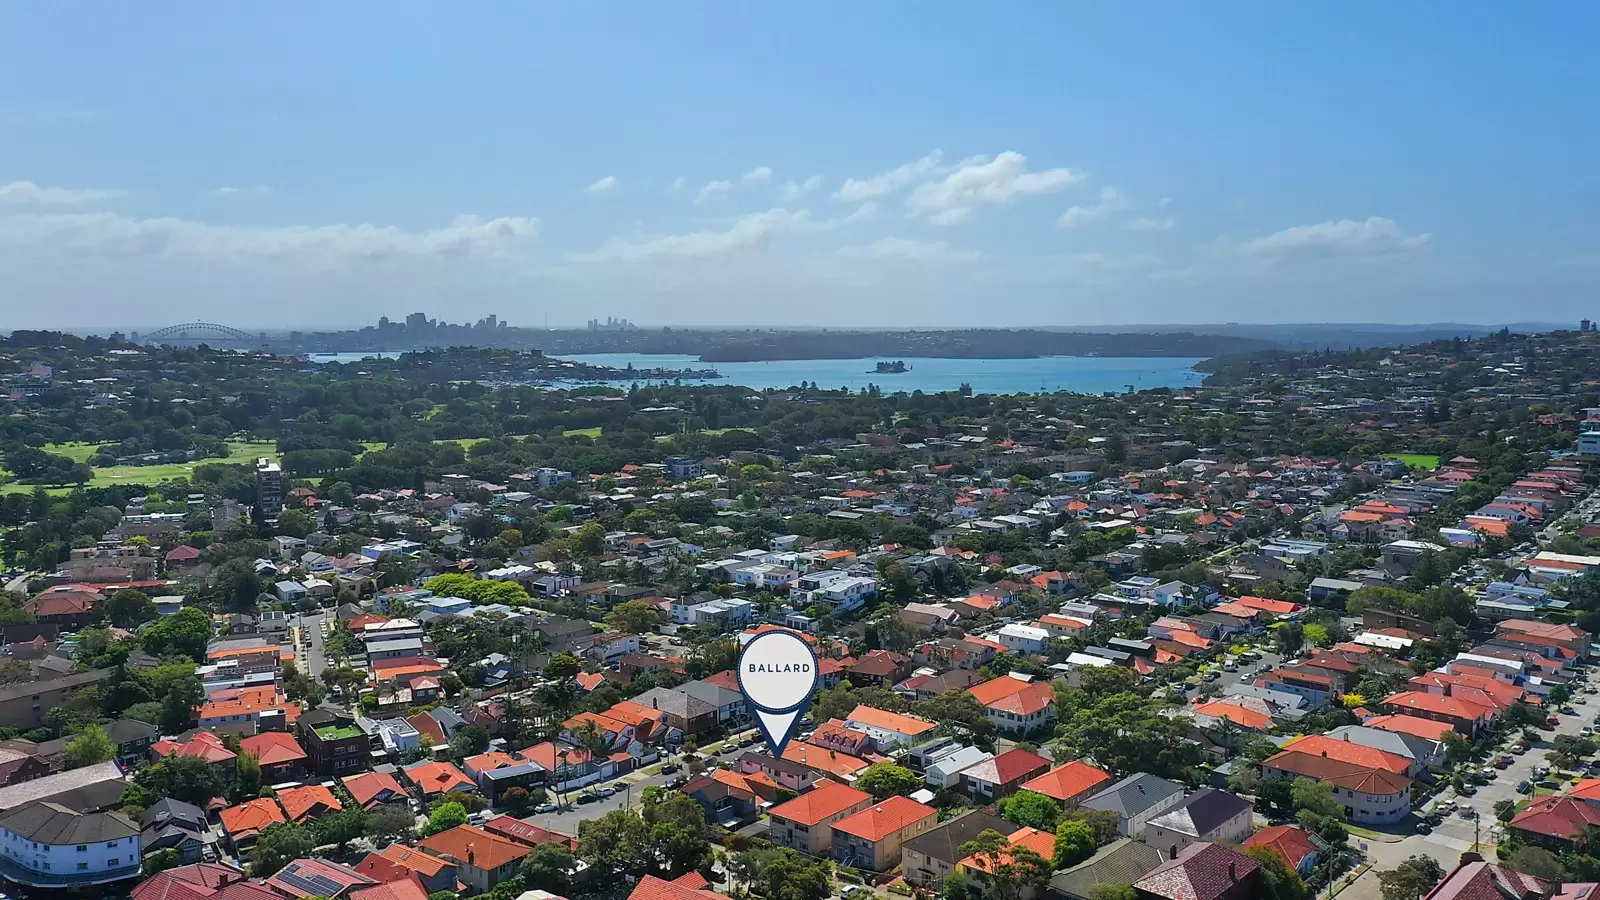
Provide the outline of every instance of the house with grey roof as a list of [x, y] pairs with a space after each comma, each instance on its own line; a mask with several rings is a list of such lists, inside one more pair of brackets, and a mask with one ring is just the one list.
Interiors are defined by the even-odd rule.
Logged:
[[715, 727], [719, 724], [719, 708], [682, 690], [678, 688], [654, 688], [634, 698], [633, 702], [666, 712], [668, 727], [686, 735], [696, 734]]
[[[17, 851], [0, 856], [0, 876], [11, 882], [41, 888], [61, 888], [109, 883], [141, 875], [141, 835], [139, 827], [124, 815], [112, 812], [80, 812], [54, 802], [34, 802], [0, 813], [0, 842]], [[59, 861], [71, 859], [77, 864], [70, 868]]]
[[1421, 778], [1430, 770], [1441, 770], [1444, 766], [1443, 743], [1413, 734], [1390, 731], [1357, 725], [1337, 727], [1326, 733], [1328, 737], [1402, 756], [1413, 763], [1406, 773], [1411, 778]]
[[985, 830], [995, 830], [1007, 835], [1016, 830], [1016, 826], [981, 810], [973, 810], [949, 820], [932, 830], [902, 843], [903, 874], [906, 879], [917, 886], [934, 890], [941, 889], [947, 877], [953, 873], [957, 863], [967, 855], [960, 850], [963, 845], [975, 839]]
[[1172, 859], [1191, 844], [1203, 841], [1241, 842], [1251, 834], [1253, 807], [1249, 802], [1227, 791], [1208, 787], [1194, 792], [1148, 822], [1143, 840], [1163, 853], [1167, 859]]
[[742, 721], [749, 718], [743, 693], [702, 680], [687, 682], [676, 689], [717, 709], [718, 724]]
[[1126, 777], [1083, 801], [1080, 805], [1085, 808], [1116, 812], [1119, 816], [1118, 831], [1125, 837], [1142, 838], [1147, 822], [1178, 803], [1184, 797], [1184, 788], [1179, 784], [1148, 773], [1136, 773]]
[[1093, 857], [1077, 865], [1056, 873], [1050, 880], [1051, 891], [1055, 896], [1069, 900], [1092, 900], [1093, 889], [1100, 885], [1131, 885], [1163, 863], [1162, 853], [1147, 844], [1123, 837], [1099, 849]]

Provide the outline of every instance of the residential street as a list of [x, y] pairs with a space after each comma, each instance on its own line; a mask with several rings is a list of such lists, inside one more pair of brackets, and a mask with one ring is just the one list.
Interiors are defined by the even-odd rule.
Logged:
[[[1364, 849], [1373, 868], [1338, 896], [1352, 900], [1381, 900], [1381, 892], [1376, 874], [1378, 870], [1391, 868], [1412, 855], [1426, 855], [1435, 858], [1448, 870], [1457, 863], [1462, 852], [1472, 848], [1475, 837], [1474, 824], [1478, 826], [1479, 851], [1487, 858], [1494, 859], [1496, 839], [1490, 832], [1498, 824], [1493, 813], [1494, 804], [1504, 799], [1520, 800], [1528, 796], [1516, 793], [1515, 786], [1521, 780], [1536, 782], [1533, 772], [1534, 766], [1548, 763], [1544, 756], [1550, 750], [1550, 739], [1557, 734], [1577, 735], [1582, 727], [1591, 723], [1600, 711], [1600, 696], [1580, 692], [1569, 702], [1578, 711], [1576, 716], [1557, 715], [1561, 720], [1556, 732], [1540, 732], [1542, 739], [1521, 756], [1513, 755], [1513, 764], [1505, 770], [1487, 769], [1495, 774], [1493, 780], [1481, 787], [1470, 797], [1458, 797], [1453, 790], [1446, 790], [1435, 803], [1447, 798], [1454, 799], [1460, 807], [1473, 809], [1480, 817], [1476, 820], [1462, 817], [1459, 812], [1446, 816], [1444, 822], [1427, 835], [1409, 835], [1397, 841], [1381, 842], [1352, 834], [1350, 841], [1354, 849]], [[1402, 827], [1410, 828], [1414, 819]]]
[[324, 624], [331, 624], [333, 617], [333, 611], [323, 610], [316, 612], [303, 614], [290, 619], [293, 636], [296, 659], [305, 673], [314, 680], [319, 680], [326, 667]]

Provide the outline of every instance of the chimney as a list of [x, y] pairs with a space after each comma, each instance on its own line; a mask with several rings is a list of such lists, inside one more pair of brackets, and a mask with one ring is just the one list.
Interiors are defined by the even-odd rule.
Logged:
[[1236, 862], [1230, 861], [1228, 867], [1228, 876], [1230, 884], [1237, 882], [1236, 866]]

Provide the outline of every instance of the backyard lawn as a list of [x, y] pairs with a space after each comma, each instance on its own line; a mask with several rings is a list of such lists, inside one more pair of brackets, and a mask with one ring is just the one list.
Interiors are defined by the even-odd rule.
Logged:
[[1440, 457], [1436, 455], [1407, 453], [1397, 453], [1393, 454], [1387, 454], [1385, 458], [1398, 459], [1409, 467], [1428, 470], [1435, 469], [1440, 465]]
[[[142, 466], [127, 465], [93, 469], [94, 475], [85, 487], [106, 487], [121, 484], [144, 484], [151, 485], [178, 477], [188, 477], [196, 466], [213, 463], [230, 464], [252, 464], [255, 459], [264, 456], [277, 460], [279, 456], [274, 442], [241, 442], [229, 441], [230, 456], [225, 459], [206, 459], [189, 462]], [[93, 454], [98, 445], [88, 443], [47, 444], [42, 449], [47, 452], [71, 458], [76, 462], [86, 462]], [[0, 493], [32, 492], [34, 485], [12, 483], [0, 486]], [[69, 492], [71, 487], [48, 487], [50, 493], [61, 494]]]

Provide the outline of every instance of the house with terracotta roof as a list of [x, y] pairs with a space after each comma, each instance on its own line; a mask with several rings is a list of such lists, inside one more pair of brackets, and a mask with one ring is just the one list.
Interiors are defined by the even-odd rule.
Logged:
[[1269, 826], [1258, 831], [1242, 842], [1244, 847], [1267, 847], [1282, 860], [1289, 869], [1303, 876], [1310, 875], [1327, 846], [1321, 838], [1295, 826], [1285, 824]]
[[289, 821], [299, 823], [333, 812], [342, 810], [343, 806], [327, 786], [320, 784], [311, 784], [277, 790], [276, 797], [278, 802], [283, 809]]
[[826, 781], [817, 783], [810, 791], [768, 810], [769, 825], [768, 837], [775, 845], [792, 849], [814, 856], [831, 854], [833, 843], [832, 824], [872, 805], [875, 800], [871, 794], [839, 783]]
[[791, 741], [785, 746], [782, 759], [813, 769], [825, 776], [837, 781], [851, 782], [871, 764], [867, 760], [839, 751], [816, 746], [804, 741]]
[[711, 769], [706, 773], [692, 778], [679, 789], [698, 803], [704, 809], [708, 823], [736, 823], [745, 821], [755, 816], [760, 807], [761, 799], [749, 781], [750, 775], [723, 769]]
[[1049, 725], [1054, 719], [1055, 691], [1048, 680], [1034, 680], [1006, 675], [968, 688], [968, 692], [985, 708], [987, 717], [1000, 731], [1016, 735], [1026, 734]]
[[917, 743], [936, 728], [938, 724], [915, 717], [891, 712], [864, 705], [858, 705], [844, 721], [846, 727], [869, 734], [878, 752], [888, 752], [896, 747], [908, 747]]
[[186, 741], [163, 740], [157, 741], [151, 747], [152, 758], [156, 760], [173, 755], [201, 758], [224, 775], [227, 782], [231, 783], [236, 777], [237, 754], [227, 748], [219, 737], [209, 731], [199, 731]]
[[691, 872], [670, 881], [651, 875], [644, 876], [634, 887], [628, 896], [628, 900], [725, 900], [724, 895], [708, 889], [710, 884], [697, 872]]
[[1023, 783], [1020, 788], [1049, 796], [1067, 808], [1074, 807], [1082, 800], [1112, 783], [1110, 774], [1084, 761], [1074, 760], [1050, 770]]
[[372, 771], [344, 777], [340, 779], [341, 784], [360, 808], [370, 811], [382, 805], [393, 803], [405, 804], [409, 796], [394, 774], [387, 772]]
[[270, 825], [288, 821], [278, 803], [273, 798], [258, 798], [221, 810], [220, 818], [222, 826], [232, 844], [240, 854], [247, 853], [261, 833]]
[[883, 872], [900, 864], [903, 842], [925, 833], [938, 824], [938, 810], [904, 796], [893, 796], [869, 806], [833, 823], [833, 858], [841, 864]]
[[430, 800], [451, 792], [461, 791], [477, 793], [477, 787], [474, 781], [453, 764], [445, 761], [423, 761], [402, 768], [403, 777], [420, 791], [425, 799]]
[[1423, 691], [1402, 691], [1388, 697], [1382, 703], [1383, 708], [1391, 712], [1440, 722], [1448, 725], [1465, 736], [1470, 737], [1496, 717], [1494, 709], [1487, 705], [1454, 695], [1440, 695]]
[[264, 732], [242, 739], [240, 743], [242, 752], [255, 756], [260, 764], [263, 784], [277, 784], [298, 780], [304, 772], [307, 755], [293, 736], [285, 732]]
[[530, 847], [546, 844], [558, 844], [574, 851], [577, 849], [577, 840], [570, 836], [558, 833], [508, 815], [500, 815], [487, 820], [481, 827], [496, 835]]
[[1451, 723], [1405, 714], [1387, 714], [1375, 716], [1365, 720], [1362, 724], [1366, 727], [1410, 735], [1431, 741], [1442, 743], [1445, 734], [1455, 730]]
[[1020, 790], [1022, 784], [1051, 770], [1051, 760], [1017, 747], [961, 770], [959, 774], [959, 783], [965, 791], [983, 802], [995, 802]]
[[1330, 783], [1334, 787], [1335, 798], [1344, 805], [1346, 820], [1359, 824], [1388, 824], [1404, 818], [1410, 811], [1410, 790], [1412, 779], [1403, 774], [1409, 762], [1397, 756], [1400, 772], [1392, 770], [1396, 762], [1387, 758], [1393, 755], [1336, 740], [1322, 738], [1322, 742], [1305, 745], [1306, 749], [1288, 749], [1267, 758], [1259, 766], [1262, 777], [1307, 778]]
[[456, 864], [459, 879], [477, 893], [487, 893], [497, 884], [515, 875], [523, 859], [531, 852], [531, 848], [470, 825], [462, 825], [425, 838], [417, 844], [418, 848]]
[[415, 874], [408, 876], [371, 885], [354, 887], [346, 893], [345, 900], [425, 900], [430, 892]]
[[[957, 863], [956, 870], [987, 889], [996, 866], [1003, 867], [1010, 865], [1022, 850], [1029, 851], [1045, 860], [1047, 864], [1054, 858], [1054, 834], [1031, 827], [1025, 827], [1013, 830], [1009, 828], [999, 829], [1008, 836], [1006, 846], [993, 860], [986, 855], [967, 855]], [[1029, 898], [1038, 894], [1037, 890], [1030, 887], [1023, 887], [1021, 898]]]
[[1558, 648], [1570, 654], [1569, 659], [1587, 660], [1592, 639], [1590, 635], [1573, 625], [1518, 619], [1508, 619], [1497, 624], [1495, 640], [1535, 647]]
[[1585, 834], [1589, 828], [1600, 824], [1600, 805], [1570, 796], [1548, 796], [1535, 799], [1512, 819], [1507, 827], [1518, 840], [1543, 847], [1557, 853], [1572, 850], [1577, 839]]
[[453, 862], [425, 851], [394, 842], [380, 851], [369, 853], [354, 869], [381, 882], [409, 876], [417, 877], [430, 893], [441, 890], [454, 891], [457, 884], [457, 868]]
[[1163, 863], [1133, 884], [1134, 890], [1142, 900], [1255, 900], [1264, 890], [1259, 864], [1248, 856], [1214, 843], [1196, 843], [1183, 850], [1178, 857]]

